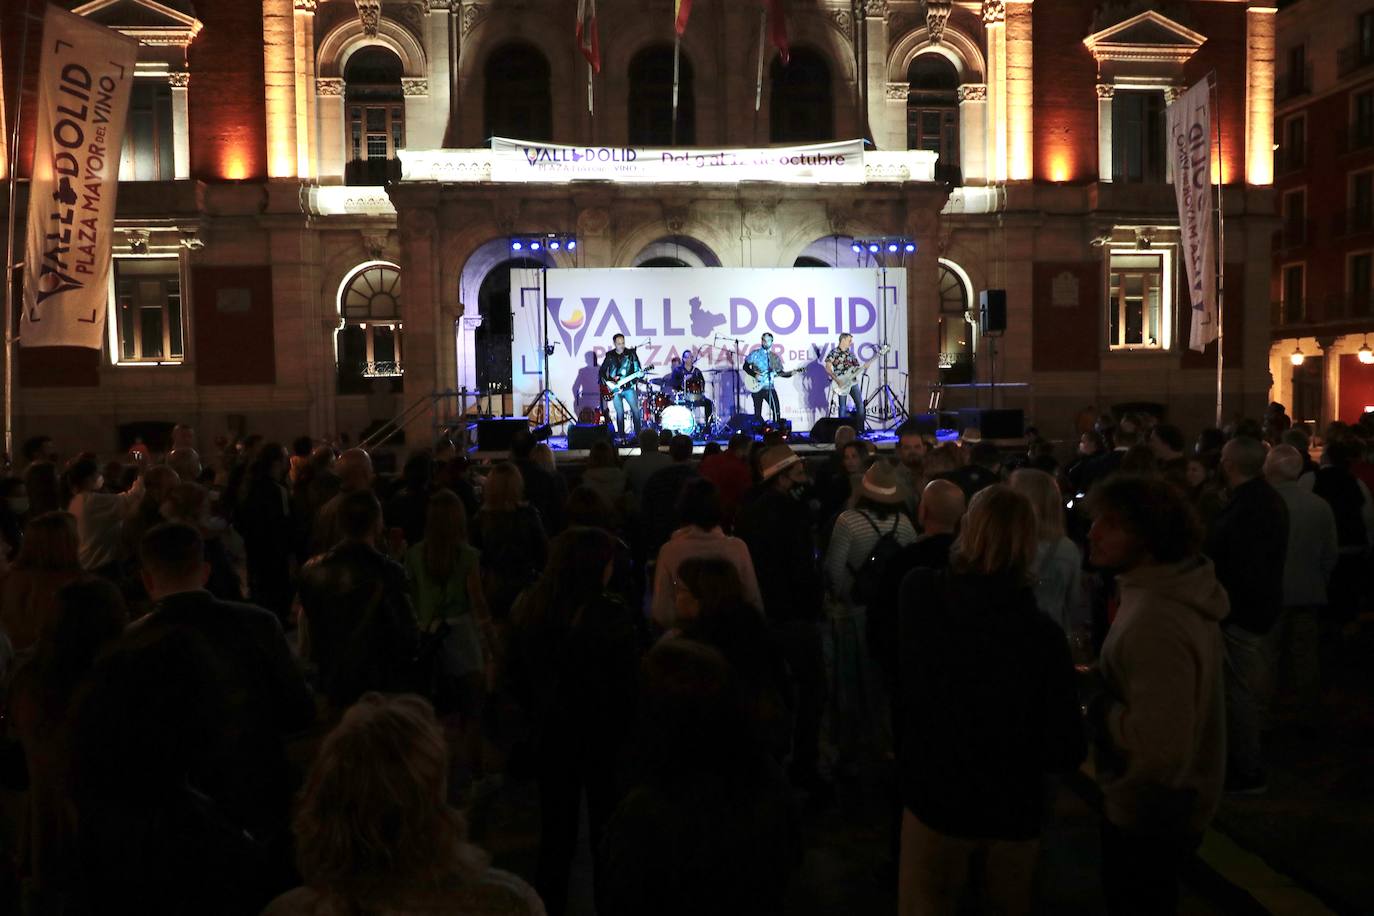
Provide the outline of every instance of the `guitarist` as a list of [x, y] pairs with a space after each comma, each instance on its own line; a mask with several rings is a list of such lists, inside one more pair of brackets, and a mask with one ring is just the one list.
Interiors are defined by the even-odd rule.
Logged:
[[[839, 336], [838, 345], [831, 350], [824, 359], [822, 364], [832, 383], [837, 382], [840, 375], [851, 372], [862, 365], [852, 351], [853, 341], [853, 334], [843, 333]], [[852, 416], [857, 420], [861, 419], [863, 412], [861, 384], [862, 375], [856, 375], [847, 395], [853, 402]], [[843, 396], [839, 406], [843, 406]], [[858, 426], [862, 431], [862, 422]]]
[[781, 358], [771, 350], [774, 339], [773, 334], [766, 332], [761, 336], [761, 347], [748, 355], [744, 361], [743, 370], [758, 382], [759, 387], [751, 392], [753, 400], [754, 414], [757, 418], [762, 419], [762, 407], [766, 402], [770, 407], [774, 426], [780, 422], [780, 405], [774, 382], [777, 377], [786, 377], [792, 375], [793, 371], [784, 371]]
[[[616, 334], [613, 338], [613, 349], [607, 352], [600, 367], [599, 377], [604, 387], [642, 370], [642, 366], [635, 350], [626, 348], [624, 334]], [[635, 385], [630, 383], [609, 395], [615, 406], [617, 430], [621, 436], [626, 435], [624, 416], [626, 406], [628, 406], [636, 438], [641, 430], [641, 418]]]

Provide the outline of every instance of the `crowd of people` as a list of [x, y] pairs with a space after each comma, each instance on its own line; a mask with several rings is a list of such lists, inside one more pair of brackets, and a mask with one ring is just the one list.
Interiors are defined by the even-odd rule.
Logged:
[[[598, 444], [582, 467], [559, 467], [550, 448], [519, 432], [506, 459], [480, 465], [449, 440], [411, 454], [398, 475], [377, 475], [370, 454], [302, 439], [285, 446], [250, 436], [203, 459], [193, 429], [177, 426], [163, 454], [139, 446], [117, 461], [58, 453], [51, 438], [30, 439], [0, 491], [0, 649], [5, 717], [0, 742], [0, 835], [14, 836], [0, 909], [36, 914], [331, 914], [372, 913], [564, 914], [581, 837], [589, 837], [596, 908], [601, 914], [780, 914], [804, 854], [803, 813], [832, 806], [847, 780], [890, 773], [892, 874], [901, 914], [954, 913], [970, 889], [997, 912], [1027, 912], [1053, 775], [1077, 771], [1091, 750], [1102, 795], [1102, 885], [1111, 912], [1172, 913], [1180, 874], [1224, 795], [1267, 791], [1263, 733], [1282, 715], [1319, 729], [1324, 654], [1349, 635], [1370, 595], [1374, 424], [1330, 426], [1315, 461], [1308, 437], [1274, 404], [1263, 419], [1202, 431], [1191, 446], [1179, 429], [1146, 415], [1102, 416], [1065, 461], [1032, 429], [1023, 449], [999, 448], [973, 434], [943, 444], [906, 425], [889, 455], [842, 426], [833, 449], [806, 458], [775, 433], [760, 443], [742, 434], [697, 456], [689, 439], [644, 430], [631, 458]], [[465, 810], [510, 779], [538, 786], [538, 861], [524, 878], [496, 868], [469, 837]]]

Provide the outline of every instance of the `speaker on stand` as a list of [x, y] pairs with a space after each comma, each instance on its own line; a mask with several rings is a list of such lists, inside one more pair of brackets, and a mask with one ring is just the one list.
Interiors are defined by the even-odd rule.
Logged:
[[990, 407], [996, 408], [996, 342], [1005, 332], [1007, 324], [1007, 308], [1006, 291], [1002, 289], [988, 289], [980, 292], [978, 319], [980, 336], [986, 339], [988, 343]]

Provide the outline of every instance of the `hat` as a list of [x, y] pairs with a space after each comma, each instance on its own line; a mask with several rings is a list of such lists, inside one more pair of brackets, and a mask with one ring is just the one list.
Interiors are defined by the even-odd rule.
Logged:
[[760, 469], [763, 480], [770, 480], [780, 472], [801, 460], [799, 456], [788, 446], [784, 444], [780, 444], [765, 449], [760, 456]]
[[903, 497], [897, 485], [897, 479], [891, 465], [886, 462], [876, 462], [865, 474], [862, 481], [861, 496], [878, 503], [887, 504], [899, 504], [903, 502]]
[[959, 438], [964, 442], [974, 443], [982, 441], [981, 431], [975, 427], [969, 427], [964, 429]]

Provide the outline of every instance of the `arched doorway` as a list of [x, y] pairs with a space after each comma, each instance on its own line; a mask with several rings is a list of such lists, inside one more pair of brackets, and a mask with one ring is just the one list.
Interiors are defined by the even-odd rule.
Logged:
[[676, 134], [672, 130], [672, 106], [674, 51], [672, 45], [663, 44], [650, 46], [638, 52], [630, 62], [628, 70], [628, 135], [630, 145], [659, 147], [673, 145], [691, 145], [695, 143], [695, 113], [692, 64], [685, 54], [680, 54], [678, 61], [678, 100]]
[[338, 307], [343, 323], [336, 336], [337, 390], [339, 394], [368, 394], [374, 392], [381, 381], [391, 393], [401, 392], [403, 380], [401, 302], [401, 273], [398, 266], [390, 262], [372, 261], [357, 266], [341, 283], [338, 298]]
[[939, 306], [938, 329], [939, 351], [939, 380], [942, 385], [968, 384], [974, 381], [975, 328], [967, 319], [971, 305], [971, 293], [960, 271], [951, 265], [942, 261], [939, 268]]
[[542, 142], [552, 142], [552, 104], [550, 84], [550, 68], [547, 60], [537, 48], [525, 43], [506, 44], [492, 52], [486, 63], [484, 78], [484, 135], [488, 138], [495, 136]]
[[514, 317], [511, 308], [511, 271], [517, 269], [537, 269], [546, 266], [543, 261], [527, 258], [511, 258], [492, 267], [483, 278], [478, 294], [478, 311], [482, 318], [481, 325], [473, 331], [473, 348], [475, 352], [475, 372], [477, 389], [483, 396], [510, 394], [513, 390], [512, 342]]
[[959, 119], [957, 94], [959, 75], [953, 63], [938, 53], [925, 53], [913, 58], [908, 71], [907, 138], [908, 149], [933, 151], [937, 154], [936, 179], [961, 185], [959, 150]]
[[790, 61], [785, 67], [778, 58], [773, 61], [770, 71], [770, 141], [800, 143], [829, 141], [834, 139], [834, 109], [830, 65], [820, 52], [805, 46], [791, 49]]

